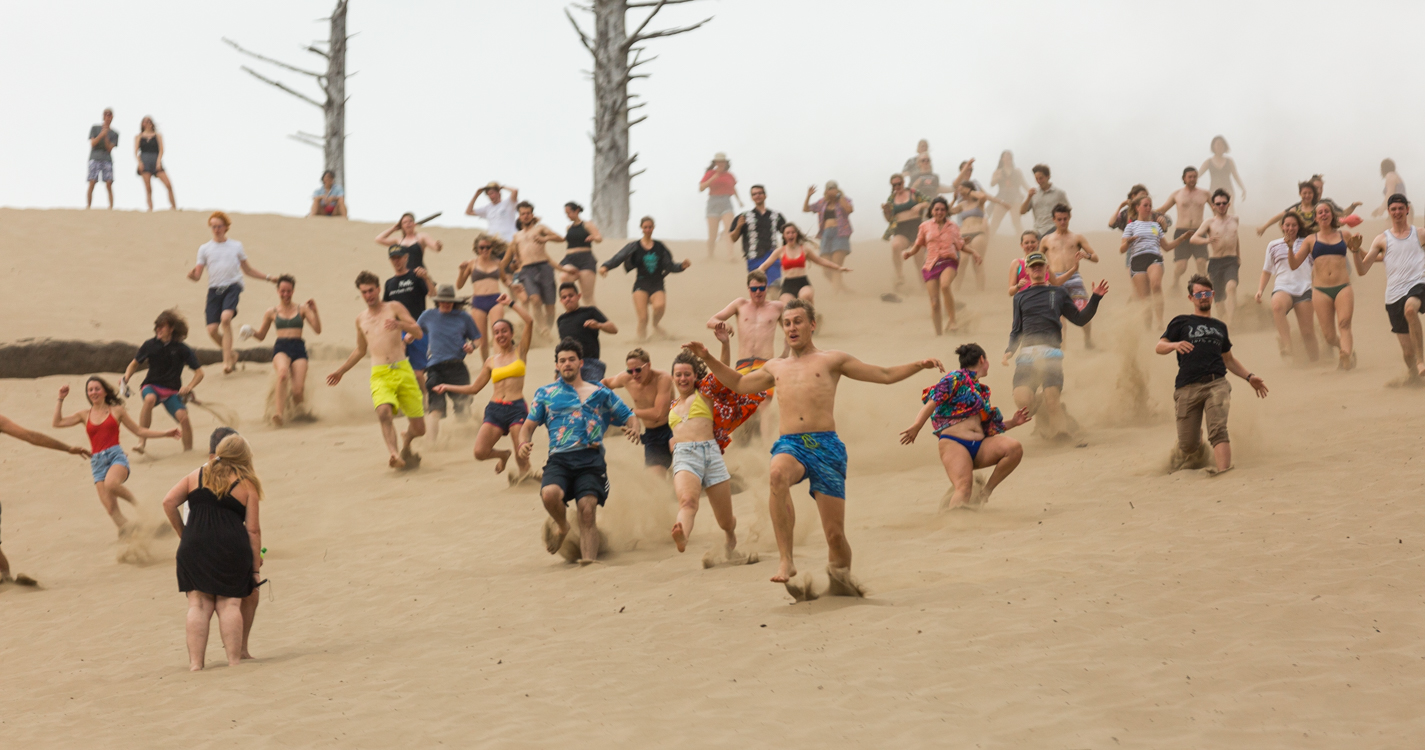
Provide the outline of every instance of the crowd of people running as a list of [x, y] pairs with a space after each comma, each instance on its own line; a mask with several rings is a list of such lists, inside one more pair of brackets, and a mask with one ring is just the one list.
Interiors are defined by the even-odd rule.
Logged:
[[[600, 263], [595, 248], [604, 238], [576, 201], [564, 204], [564, 230], [551, 229], [514, 187], [491, 181], [472, 197], [465, 212], [486, 222], [452, 284], [433, 279], [425, 258], [446, 249], [409, 213], [374, 238], [392, 264], [388, 278], [363, 270], [353, 281], [365, 305], [355, 317], [356, 347], [324, 380], [333, 387], [368, 356], [372, 404], [393, 470], [418, 468], [417, 439], [439, 435], [441, 419], [471, 420], [473, 396], [490, 389], [472, 451], [515, 484], [536, 484], [545, 510], [545, 548], [587, 566], [600, 555], [597, 512], [610, 497], [606, 436], [615, 426], [641, 447], [647, 472], [669, 483], [678, 508], [670, 536], [679, 552], [686, 550], [703, 494], [723, 534], [723, 561], [748, 563], [757, 556], [740, 551], [725, 452], [737, 430], [758, 424], [771, 441], [769, 508], [780, 559], [772, 577], [800, 599], [817, 595], [795, 579], [792, 488], [807, 481], [827, 540], [829, 593], [858, 596], [845, 524], [847, 453], [832, 416], [840, 378], [888, 385], [936, 369], [900, 442], [913, 444], [929, 420], [950, 486], [943, 509], [981, 506], [1021, 462], [1024, 447], [1006, 433], [1035, 419], [1049, 440], [1079, 432], [1064, 406], [1063, 320], [1083, 328], [1085, 348], [1093, 348], [1091, 325], [1110, 284], [1084, 279], [1085, 264], [1103, 260], [1085, 236], [1071, 229], [1072, 203], [1045, 163], [1032, 166], [1028, 182], [1009, 151], [1002, 152], [985, 190], [973, 177], [974, 159], [961, 161], [953, 179], [941, 180], [924, 140], [890, 181], [882, 212], [897, 293], [905, 290], [905, 261], [918, 263], [935, 335], [958, 329], [955, 292], [969, 275], [984, 289], [988, 240], [1008, 215], [1023, 252], [1007, 268], [1013, 318], [999, 366], [1013, 365], [1013, 415], [1004, 417], [984, 380], [996, 358], [979, 343], [960, 344], [952, 370], [931, 356], [892, 366], [871, 365], [846, 352], [821, 349], [811, 266], [821, 266], [831, 290], [843, 291], [856, 205], [833, 179], [805, 194], [806, 231], [767, 204], [767, 188], [753, 184], [744, 207], [726, 154], [716, 154], [697, 187], [706, 192], [709, 257], [722, 237], [739, 244], [746, 263], [746, 290], [707, 320], [718, 354], [696, 339], [686, 343], [665, 370], [640, 346], [610, 366], [600, 337], [620, 330], [595, 303], [599, 279], [619, 267], [631, 274], [637, 341], [666, 340], [667, 278], [691, 268], [656, 237], [653, 217], [639, 220], [640, 236]], [[1180, 187], [1160, 202], [1137, 184], [1108, 219], [1146, 324], [1161, 332], [1154, 352], [1176, 357], [1174, 463], [1220, 474], [1233, 468], [1228, 423], [1232, 373], [1265, 398], [1268, 387], [1234, 352], [1228, 327], [1234, 319], [1241, 258], [1236, 204], [1246, 193], [1225, 139], [1218, 136], [1202, 166], [1183, 169]], [[1289, 319], [1295, 316], [1308, 359], [1320, 357], [1315, 325], [1345, 371], [1355, 367], [1352, 276], [1385, 265], [1387, 317], [1412, 378], [1425, 377], [1419, 313], [1425, 300], [1425, 238], [1415, 226], [1403, 183], [1389, 159], [1380, 166], [1388, 194], [1374, 215], [1388, 214], [1392, 225], [1367, 245], [1356, 231], [1358, 202], [1343, 207], [1324, 196], [1319, 174], [1299, 183], [1300, 200], [1257, 229], [1282, 233], [1268, 246], [1255, 300], [1268, 293], [1283, 356], [1294, 354]], [[225, 427], [212, 437], [208, 462], [179, 481], [163, 501], [179, 536], [178, 584], [189, 596], [188, 640], [192, 667], [201, 669], [209, 619], [216, 613], [230, 664], [246, 658], [262, 562], [258, 505], [263, 492], [246, 439]], [[187, 409], [204, 377], [181, 314], [166, 309], [116, 388], [99, 375], [85, 382], [86, 408], [65, 416], [61, 387], [52, 426], [86, 426], [90, 448], [69, 447], [0, 418], [0, 431], [42, 446], [88, 456], [96, 493], [121, 534], [132, 527], [117, 500], [133, 503], [120, 424], [144, 441], [172, 436], [190, 451], [194, 437]], [[303, 336], [324, 330], [316, 300], [295, 301], [296, 278], [255, 270], [222, 211], [213, 213], [189, 279], [208, 278], [204, 321], [229, 373], [237, 363], [232, 326], [246, 277], [275, 284], [277, 302], [236, 336], [272, 342], [277, 427], [305, 413], [309, 354]], [[91, 180], [112, 181], [107, 154], [117, 142], [108, 111], [92, 133]], [[161, 138], [148, 117], [136, 146], [143, 174], [163, 179]], [[552, 345], [556, 379], [525, 394], [531, 347]], [[313, 215], [346, 216], [344, 194], [328, 172], [312, 204]], [[145, 366], [138, 420], [124, 409], [130, 381]], [[1190, 312], [1165, 320], [1165, 295], [1186, 294]], [[547, 432], [547, 460], [536, 468], [531, 453], [540, 426]], [[177, 425], [167, 431], [150, 427], [160, 403]], [[481, 364], [474, 378], [464, 360], [478, 351]], [[981, 487], [973, 479], [976, 469], [991, 470]], [[548, 244], [567, 246], [556, 262]], [[1174, 274], [1164, 285], [1170, 253]]]

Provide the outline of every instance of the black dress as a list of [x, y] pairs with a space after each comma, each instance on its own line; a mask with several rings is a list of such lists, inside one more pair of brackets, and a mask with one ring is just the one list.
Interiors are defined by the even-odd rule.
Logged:
[[200, 487], [187, 494], [189, 514], [176, 556], [178, 584], [181, 592], [197, 591], [215, 596], [239, 598], [248, 596], [254, 589], [252, 546], [245, 525], [246, 508], [230, 494], [240, 480], [234, 482], [221, 498], [202, 485], [202, 474], [200, 470]]

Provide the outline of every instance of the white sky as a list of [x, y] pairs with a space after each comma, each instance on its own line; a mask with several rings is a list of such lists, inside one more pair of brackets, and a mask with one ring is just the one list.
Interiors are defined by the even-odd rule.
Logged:
[[[1324, 172], [1329, 197], [1380, 202], [1379, 159], [1393, 156], [1407, 184], [1425, 186], [1416, 44], [1425, 8], [1419, 0], [1341, 2], [951, 2], [947, 0], [708, 0], [664, 9], [654, 28], [716, 17], [698, 32], [650, 42], [652, 79], [636, 82], [650, 118], [632, 132], [645, 174], [635, 180], [632, 214], [657, 216], [661, 236], [696, 237], [705, 232], [697, 182], [713, 151], [728, 151], [742, 191], [755, 182], [767, 183], [772, 206], [794, 212], [808, 185], [836, 178], [862, 210], [852, 219], [861, 240], [879, 236], [886, 179], [926, 136], [941, 174], [973, 155], [985, 180], [1001, 149], [1012, 148], [1022, 169], [1046, 161], [1075, 205], [1079, 228], [1099, 228], [1132, 182], [1146, 182], [1160, 201], [1177, 183], [1182, 166], [1204, 161], [1212, 135], [1226, 134], [1248, 189], [1244, 215], [1262, 218], [1294, 200], [1296, 179]], [[300, 66], [319, 67], [320, 59], [299, 47], [325, 37], [329, 0], [5, 2], [0, 7], [0, 95], [11, 115], [0, 121], [0, 206], [75, 207], [83, 205], [87, 131], [107, 105], [117, 111], [116, 190], [120, 209], [143, 206], [131, 145], [141, 115], [152, 114], [166, 138], [168, 167], [182, 207], [304, 214], [321, 168], [321, 152], [286, 137], [294, 131], [321, 132], [320, 111], [239, 71], [249, 61], [219, 41], [222, 36]], [[349, 70], [347, 189], [355, 218], [393, 221], [402, 211], [446, 213], [437, 223], [477, 226], [461, 213], [475, 186], [493, 178], [518, 186], [552, 226], [561, 227], [559, 203], [589, 200], [592, 87], [582, 72], [592, 65], [555, 0], [351, 0]], [[255, 69], [315, 94], [315, 83], [258, 63]]]

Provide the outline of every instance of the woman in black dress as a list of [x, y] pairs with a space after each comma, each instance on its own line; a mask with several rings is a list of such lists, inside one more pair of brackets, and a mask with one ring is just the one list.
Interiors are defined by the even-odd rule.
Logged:
[[[219, 620], [219, 630], [230, 667], [240, 663], [243, 651], [243, 627], [242, 600], [254, 592], [262, 562], [258, 503], [262, 496], [261, 483], [253, 468], [250, 448], [242, 436], [234, 434], [222, 439], [209, 462], [180, 481], [165, 497], [164, 510], [181, 541], [176, 555], [178, 586], [189, 598], [186, 629], [191, 671], [203, 669], [211, 619], [215, 611]], [[186, 523], [181, 519], [178, 508], [187, 501], [189, 509]]]

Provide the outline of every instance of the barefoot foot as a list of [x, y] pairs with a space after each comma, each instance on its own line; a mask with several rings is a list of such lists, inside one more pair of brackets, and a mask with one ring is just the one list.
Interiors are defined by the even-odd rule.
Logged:
[[272, 421], [275, 427], [282, 427], [284, 424], [284, 420], [282, 414], [274, 414]]
[[550, 554], [554, 554], [558, 553], [571, 527], [566, 524], [559, 527], [552, 518], [546, 520], [542, 528], [542, 534], [547, 550]]
[[806, 575], [799, 580], [794, 582], [789, 580], [784, 584], [787, 591], [793, 598], [797, 602], [815, 601], [821, 595], [814, 590], [814, 581], [810, 575]]
[[503, 457], [498, 459], [495, 467], [495, 473], [498, 474], [502, 473], [505, 469], [508, 461], [508, 457]]
[[686, 550], [687, 542], [687, 537], [681, 522], [676, 522], [672, 528], [671, 535], [680, 554]]
[[39, 586], [37, 580], [25, 574], [17, 574], [12, 581], [18, 585], [33, 587]]
[[392, 455], [389, 460], [388, 465], [392, 468], [402, 470], [406, 468], [406, 462], [396, 455]]
[[796, 576], [797, 572], [792, 559], [782, 558], [779, 564], [778, 570], [770, 580], [775, 583], [786, 583]]
[[829, 586], [826, 593], [832, 596], [841, 596], [859, 598], [864, 598], [865, 594], [863, 588], [851, 575], [849, 568], [840, 568], [828, 566], [827, 571], [829, 578]]

